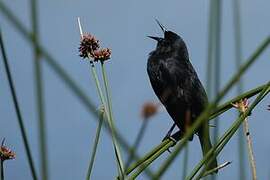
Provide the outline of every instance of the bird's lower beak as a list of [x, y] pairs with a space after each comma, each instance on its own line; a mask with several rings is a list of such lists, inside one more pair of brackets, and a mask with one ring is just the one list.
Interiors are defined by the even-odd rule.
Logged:
[[157, 41], [159, 41], [163, 39], [159, 37], [150, 36], [146, 36], [148, 37]]

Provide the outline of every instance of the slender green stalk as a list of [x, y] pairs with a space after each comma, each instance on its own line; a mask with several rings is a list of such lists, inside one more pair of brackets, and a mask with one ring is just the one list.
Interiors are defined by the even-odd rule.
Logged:
[[[127, 176], [130, 173], [144, 162], [151, 157], [161, 149], [169, 144], [173, 145], [173, 143], [171, 143], [172, 141], [168, 139], [167, 139], [163, 141], [162, 141], [158, 146], [154, 148], [141, 159], [140, 159], [136, 162], [131, 165], [126, 171]], [[165, 149], [164, 152], [166, 151]]]
[[[41, 172], [41, 176], [43, 180], [47, 180], [48, 178], [48, 156], [46, 132], [45, 124], [45, 120], [43, 92], [43, 87], [41, 59], [41, 55], [39, 49], [34, 45], [33, 44], [34, 52], [34, 71], [36, 98], [36, 103], [38, 118], [39, 140], [40, 146]], [[37, 0], [31, 0], [31, 17], [32, 25], [33, 37], [34, 41], [38, 42], [39, 40], [39, 29], [38, 25]]]
[[90, 62], [92, 75], [93, 75], [98, 92], [100, 100], [104, 108], [105, 114], [106, 114], [106, 118], [108, 121], [108, 125], [109, 123], [110, 130], [112, 137], [114, 148], [116, 155], [117, 163], [120, 170], [120, 173], [123, 180], [124, 175], [124, 171], [122, 171], [120, 162], [119, 161], [118, 151], [117, 151], [115, 143], [115, 131], [112, 126], [111, 123], [111, 118], [110, 114], [107, 109], [108, 107], [106, 105], [105, 99], [102, 91], [98, 77], [96, 71], [94, 64], [91, 60]]
[[[208, 96], [211, 100], [215, 97], [216, 97], [219, 91], [220, 87], [220, 55], [221, 47], [220, 49], [221, 29], [221, 2], [218, 0], [212, 0], [210, 1], [209, 16], [209, 26], [208, 33], [209, 31], [208, 38], [208, 45], [207, 74], [207, 84], [206, 88]], [[219, 124], [218, 117], [217, 116], [214, 122], [214, 142], [216, 142], [218, 137], [219, 128]], [[212, 178], [215, 179], [215, 176]]]
[[25, 150], [26, 150], [27, 159], [29, 164], [33, 180], [37, 180], [37, 176], [36, 171], [34, 167], [34, 163], [33, 160], [32, 155], [28, 141], [25, 128], [23, 121], [23, 120], [19, 106], [15, 89], [9, 66], [3, 41], [1, 29], [0, 30], [0, 40], [1, 52], [3, 57], [4, 65], [6, 72], [8, 80], [9, 86], [11, 92], [12, 98], [14, 105], [19, 126], [21, 132]]
[[[0, 13], [2, 13], [7, 19], [22, 35], [27, 41], [35, 45], [39, 50], [45, 61], [56, 74], [75, 95], [86, 108], [91, 113], [98, 119], [98, 115], [96, 112], [96, 107], [89, 98], [78, 85], [62, 67], [57, 62], [46, 49], [42, 47], [40, 43], [35, 41], [32, 37], [32, 35], [14, 15], [11, 10], [7, 8], [5, 4], [1, 1], [0, 2]], [[125, 151], [130, 152], [130, 145], [118, 131], [116, 131], [115, 134], [117, 139], [122, 146]], [[105, 120], [104, 125], [106, 132], [110, 132], [110, 129], [108, 124]], [[144, 172], [150, 177], [154, 174], [148, 169]], [[139, 155], [133, 149], [135, 156], [136, 160], [139, 159]]]
[[[139, 166], [137, 171], [130, 176], [130, 179], [136, 179], [137, 176], [143, 172], [143, 170], [147, 167], [156, 159], [162, 154], [166, 151], [169, 149], [167, 148], [169, 148], [175, 144], [174, 142], [170, 141], [169, 143], [164, 146], [159, 150], [152, 156], [150, 157]], [[155, 176], [154, 179], [157, 179]]]
[[[205, 162], [209, 163], [206, 165], [198, 176], [197, 179], [200, 179], [203, 175], [205, 172], [207, 168], [207, 165], [211, 163], [211, 162], [221, 151], [234, 134], [238, 129], [247, 116], [249, 116], [251, 112], [258, 104], [270, 91], [270, 82], [268, 82], [268, 84], [261, 92], [257, 97], [246, 111], [247, 112], [242, 113], [241, 115], [225, 133], [220, 139], [219, 141], [206, 155], [199, 163], [194, 169], [195, 170], [200, 169]], [[198, 171], [192, 171], [191, 176], [190, 175], [188, 179], [192, 179], [196, 173]]]
[[0, 158], [0, 172], [1, 170], [0, 180], [4, 180], [4, 171], [3, 162]]
[[214, 0], [210, 0], [212, 1], [209, 1], [210, 6], [209, 7], [209, 14], [208, 31], [208, 45], [207, 62], [207, 71], [206, 86], [206, 90], [209, 98], [212, 93], [212, 86], [213, 68], [213, 38], [214, 32], [213, 34], [214, 26], [214, 15], [213, 4]]
[[[221, 22], [222, 6], [221, 8], [222, 2], [221, 4], [220, 0], [214, 0], [215, 4], [214, 10], [216, 11], [215, 19], [215, 23], [214, 23], [216, 27], [215, 30], [215, 39], [214, 37], [215, 42], [214, 47], [215, 45], [215, 55], [214, 57], [215, 61], [215, 65], [214, 72], [215, 70], [214, 83], [214, 96], [218, 96], [217, 95], [220, 89], [220, 85], [221, 77], [220, 79], [221, 69], [220, 65], [221, 57], [220, 58], [221, 50]], [[218, 116], [214, 124], [215, 125], [214, 132], [214, 142], [216, 142], [218, 137], [219, 127], [219, 125]]]
[[[242, 47], [241, 32], [241, 28], [240, 9], [240, 3], [242, 3], [238, 0], [233, 0], [233, 23], [235, 38], [235, 56], [236, 68], [239, 68], [242, 62]], [[238, 131], [238, 147], [239, 167], [239, 178], [242, 179], [246, 179], [245, 164], [245, 160], [244, 155], [245, 157], [244, 139], [244, 135], [243, 126], [241, 125]], [[237, 85], [237, 93], [239, 94], [243, 92], [243, 83], [242, 79], [240, 79], [238, 84]]]
[[121, 174], [121, 175], [124, 179], [125, 173], [125, 169], [121, 155], [120, 149], [115, 135], [115, 131], [114, 118], [112, 112], [112, 106], [111, 97], [110, 95], [108, 81], [104, 64], [102, 61], [101, 64], [102, 74], [105, 90], [107, 102], [107, 105], [109, 113], [109, 124], [111, 129], [112, 137], [113, 142], [117, 159], [119, 167]]
[[248, 118], [246, 117], [243, 123], [244, 127], [244, 132], [246, 136], [247, 144], [248, 148], [247, 146], [248, 151], [250, 166], [252, 174], [252, 178], [253, 180], [257, 180], [257, 172], [256, 167], [255, 158], [253, 150], [252, 140], [250, 135], [248, 122]]
[[91, 158], [88, 169], [87, 173], [86, 180], [90, 180], [90, 178], [91, 174], [95, 159], [97, 147], [98, 145], [100, 135], [102, 126], [104, 119], [104, 111], [102, 110], [100, 110], [99, 120], [98, 127], [97, 127], [95, 139], [93, 148]]
[[[140, 143], [142, 140], [146, 131], [148, 123], [149, 123], [149, 120], [148, 119], [144, 119], [142, 123], [141, 127], [138, 133], [134, 143], [132, 147], [130, 148], [132, 149], [136, 149], [138, 150]], [[132, 151], [131, 153], [130, 151], [129, 157], [128, 157], [126, 162], [125, 167], [128, 167], [131, 163], [134, 158], [134, 151]]]
[[187, 175], [188, 165], [189, 149], [189, 144], [187, 143], [185, 147], [183, 161], [183, 173], [182, 171], [183, 175], [182, 173], [182, 179], [185, 179], [186, 175]]

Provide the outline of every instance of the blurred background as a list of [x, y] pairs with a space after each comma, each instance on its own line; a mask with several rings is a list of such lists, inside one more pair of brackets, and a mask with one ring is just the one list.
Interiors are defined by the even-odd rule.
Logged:
[[[84, 31], [95, 35], [101, 42], [101, 47], [108, 47], [112, 49], [112, 59], [106, 63], [111, 91], [116, 127], [127, 143], [133, 144], [143, 122], [141, 115], [141, 110], [145, 102], [154, 102], [158, 101], [151, 87], [146, 70], [148, 54], [155, 48], [156, 44], [146, 35], [162, 36], [162, 32], [155, 22], [155, 17], [168, 29], [178, 33], [185, 41], [188, 47], [190, 58], [202, 82], [206, 87], [207, 81], [209, 50], [209, 17], [216, 18], [218, 36], [214, 49], [218, 47], [214, 56], [220, 60], [220, 66], [218, 84], [220, 90], [237, 71], [236, 61], [237, 53], [236, 47], [237, 31], [236, 25], [239, 25], [241, 52], [239, 56], [244, 62], [270, 33], [270, 4], [269, 0], [245, 1], [238, 1], [239, 8], [235, 9], [237, 4], [233, 1], [221, 1], [218, 8], [213, 8], [210, 12], [210, 1], [189, 1], [185, 0], [157, 1], [152, 0], [127, 1], [121, 0], [117, 1], [49, 0], [45, 1], [38, 0], [37, 4], [39, 39], [41, 44], [54, 58], [90, 99], [97, 109], [100, 105], [93, 79], [91, 75], [89, 63], [78, 56], [78, 50], [80, 39], [77, 17], [80, 17]], [[96, 118], [60, 77], [45, 59], [41, 57], [42, 88], [43, 92], [45, 128], [47, 140], [47, 150], [49, 179], [64, 179], [68, 180], [85, 179], [97, 125]], [[2, 0], [0, 14], [0, 25], [21, 110], [36, 167], [40, 177], [39, 123], [36, 94], [36, 77], [33, 50], [32, 44], [18, 30], [8, 18], [3, 10], [3, 6], [7, 6], [28, 31], [32, 32], [31, 11], [30, 1], [22, 0]], [[6, 137], [6, 145], [16, 152], [16, 159], [5, 163], [5, 179], [31, 179], [31, 173], [27, 160], [1, 55], [0, 68], [0, 139]], [[270, 97], [266, 97], [263, 101], [253, 112], [249, 119], [250, 131], [252, 137], [257, 168], [258, 179], [270, 179], [270, 167], [268, 155], [270, 151], [269, 131], [270, 123], [269, 119], [270, 115], [267, 106], [270, 102]], [[107, 130], [102, 129], [97, 155], [92, 174], [92, 179], [114, 179], [117, 173], [114, 154], [110, 137]], [[173, 124], [166, 111], [161, 111], [155, 116], [149, 119], [147, 130], [138, 150], [139, 155], [143, 155], [159, 144], [169, 128]], [[243, 77], [243, 92], [269, 81], [270, 53], [269, 47]], [[239, 179], [239, 140], [240, 136], [236, 134], [220, 154], [218, 158], [219, 163], [232, 160], [232, 164], [220, 171], [216, 179]], [[202, 157], [197, 136], [189, 144], [188, 173]], [[182, 178], [183, 151], [163, 177], [163, 179], [178, 179]], [[221, 135], [230, 126], [237, 116], [237, 110], [231, 110], [219, 118], [218, 135]], [[244, 164], [243, 170], [246, 179], [250, 179], [251, 175], [247, 152], [243, 150]], [[165, 153], [149, 167], [155, 172], [169, 154]], [[230, 92], [222, 101], [226, 101], [238, 94], [240, 88], [235, 87]], [[127, 151], [121, 148], [125, 161], [128, 156]], [[235, 11], [240, 14], [240, 22], [236, 21]], [[148, 179], [147, 175], [143, 174], [137, 179]], [[214, 90], [209, 95], [211, 99], [215, 95]], [[214, 10], [218, 10], [216, 14], [211, 14]], [[211, 74], [214, 80], [217, 74]], [[247, 147], [244, 139], [243, 147]]]

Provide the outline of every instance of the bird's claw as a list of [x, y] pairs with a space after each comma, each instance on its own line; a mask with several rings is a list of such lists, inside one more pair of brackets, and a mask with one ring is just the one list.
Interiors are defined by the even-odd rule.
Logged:
[[174, 143], [174, 144], [166, 150], [170, 153], [171, 153], [171, 152], [170, 148], [176, 144], [177, 142], [177, 140], [173, 138], [173, 137], [169, 135], [168, 137], [167, 135], [163, 138], [162, 142], [166, 140], [167, 139], [168, 139]]

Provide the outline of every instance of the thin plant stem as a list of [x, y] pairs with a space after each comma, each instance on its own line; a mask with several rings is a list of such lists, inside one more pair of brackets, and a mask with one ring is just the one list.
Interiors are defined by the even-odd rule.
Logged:
[[100, 110], [100, 114], [98, 126], [96, 132], [96, 134], [93, 148], [91, 158], [88, 169], [87, 173], [86, 180], [90, 180], [91, 174], [95, 159], [97, 148], [98, 144], [101, 131], [103, 122], [104, 120], [104, 111], [102, 110]]
[[[134, 143], [132, 147], [130, 148], [132, 149], [136, 149], [138, 150], [140, 143], [142, 140], [146, 131], [147, 127], [149, 123], [149, 120], [148, 119], [144, 119], [141, 126], [136, 138]], [[134, 151], [132, 151], [131, 153], [130, 151], [129, 158], [128, 156], [127, 161], [125, 167], [128, 167], [131, 163], [134, 158]]]
[[213, 19], [214, 17], [213, 4], [213, 0], [212, 0], [210, 1], [209, 2], [210, 6], [209, 7], [209, 14], [208, 31], [208, 45], [207, 62], [207, 71], [206, 86], [206, 90], [209, 97], [212, 93], [212, 87], [213, 67], [213, 35], [214, 35], [213, 31], [214, 23]]
[[182, 179], [185, 179], [186, 175], [187, 175], [188, 165], [189, 149], [189, 144], [187, 143], [184, 150], [183, 165]]
[[[126, 171], [127, 176], [130, 173], [144, 162], [151, 157], [157, 152], [161, 149], [164, 149], [163, 147], [168, 145], [169, 144], [173, 145], [174, 143], [168, 139], [167, 139], [163, 141], [158, 145], [158, 146], [154, 148], [142, 158], [140, 159], [136, 162], [132, 164], [131, 165]], [[164, 150], [164, 151], [165, 152], [167, 150]]]
[[35, 180], [37, 180], [37, 176], [33, 160], [32, 155], [27, 137], [25, 128], [18, 101], [12, 77], [10, 70], [6, 53], [2, 37], [2, 33], [0, 28], [0, 40], [1, 52], [3, 57], [4, 65], [6, 73], [8, 80], [9, 86], [11, 93], [17, 118], [20, 130], [20, 131], [22, 135], [23, 142], [27, 157], [28, 162], [30, 167], [32, 178]]
[[250, 135], [248, 122], [248, 118], [245, 118], [244, 123], [243, 121], [245, 136], [246, 134], [246, 139], [248, 147], [249, 160], [252, 174], [252, 178], [253, 180], [257, 180], [257, 175], [256, 166], [254, 154], [252, 144], [252, 140]]
[[[241, 32], [241, 28], [240, 9], [240, 0], [234, 0], [233, 3], [233, 23], [235, 38], [235, 56], [236, 68], [239, 68], [242, 62], [242, 47]], [[239, 167], [239, 178], [242, 179], [246, 179], [245, 166], [245, 161], [244, 157], [245, 153], [244, 144], [244, 137], [243, 126], [241, 125], [238, 131], [238, 147]], [[244, 80], [240, 79], [237, 85], [237, 93], [240, 94], [243, 92], [243, 81]]]
[[4, 171], [3, 162], [0, 158], [0, 169], [1, 173], [0, 180], [4, 180]]
[[[147, 167], [156, 159], [162, 154], [169, 148], [175, 144], [174, 142], [170, 141], [169, 143], [164, 146], [159, 150], [152, 156], [150, 157], [139, 166], [136, 172], [133, 173], [130, 177], [130, 179], [136, 179], [138, 175], [140, 175], [143, 170]], [[154, 177], [154, 179], [159, 179], [156, 177]]]
[[[36, 103], [38, 118], [39, 140], [40, 146], [41, 172], [41, 176], [43, 180], [47, 180], [48, 178], [48, 156], [46, 132], [45, 123], [44, 102], [43, 87], [41, 59], [41, 54], [39, 50], [36, 46], [33, 45], [34, 51], [34, 71], [36, 98]], [[33, 37], [37, 43], [39, 40], [39, 29], [38, 25], [37, 0], [31, 0], [31, 17], [32, 25]]]
[[109, 124], [111, 128], [112, 138], [115, 150], [120, 171], [123, 178], [125, 177], [125, 173], [124, 175], [125, 169], [124, 164], [122, 159], [120, 149], [118, 145], [117, 139], [115, 137], [115, 129], [114, 120], [112, 112], [112, 105], [110, 93], [109, 88], [108, 81], [104, 64], [105, 63], [101, 62], [102, 76], [104, 84], [106, 96], [107, 101], [107, 105], [109, 113]]
[[[221, 16], [222, 12], [221, 1], [219, 0], [214, 0], [215, 4], [214, 11], [216, 11], [215, 20], [215, 33], [214, 31], [215, 36], [214, 41], [215, 39], [214, 47], [215, 45], [215, 55], [214, 57], [215, 61], [215, 65], [214, 72], [215, 70], [214, 87], [214, 96], [218, 96], [217, 95], [220, 89], [220, 79], [221, 69], [220, 65], [221, 59]], [[214, 141], [215, 143], [218, 137], [219, 127], [219, 122], [217, 118], [215, 122], [214, 135]]]
[[[221, 67], [220, 68], [221, 60], [221, 27], [222, 21], [221, 23], [222, 17], [221, 19], [222, 13], [222, 4], [220, 0], [213, 0], [214, 5], [215, 17], [214, 15], [215, 19], [214, 25], [215, 23], [214, 39], [215, 43], [214, 44], [215, 51], [214, 60], [215, 60], [214, 67], [215, 76], [214, 77], [214, 94], [213, 92], [214, 97], [217, 96], [220, 89], [220, 85]], [[216, 117], [216, 119], [214, 122], [214, 127], [215, 125], [214, 132], [214, 143], [216, 142], [218, 138], [219, 128], [219, 117]], [[212, 179], [216, 179], [216, 175], [215, 175], [210, 178]]]
[[111, 135], [112, 137], [114, 148], [116, 156], [118, 166], [120, 170], [120, 173], [123, 180], [124, 175], [124, 171], [121, 170], [121, 166], [119, 161], [118, 152], [116, 148], [115, 141], [115, 129], [114, 131], [111, 122], [111, 118], [110, 114], [107, 109], [108, 107], [106, 105], [105, 99], [102, 91], [98, 77], [96, 72], [95, 67], [93, 62], [90, 62], [91, 67], [91, 71], [94, 78], [100, 99], [101, 102], [104, 107], [105, 115], [106, 113], [106, 118], [108, 121], [109, 126]]

